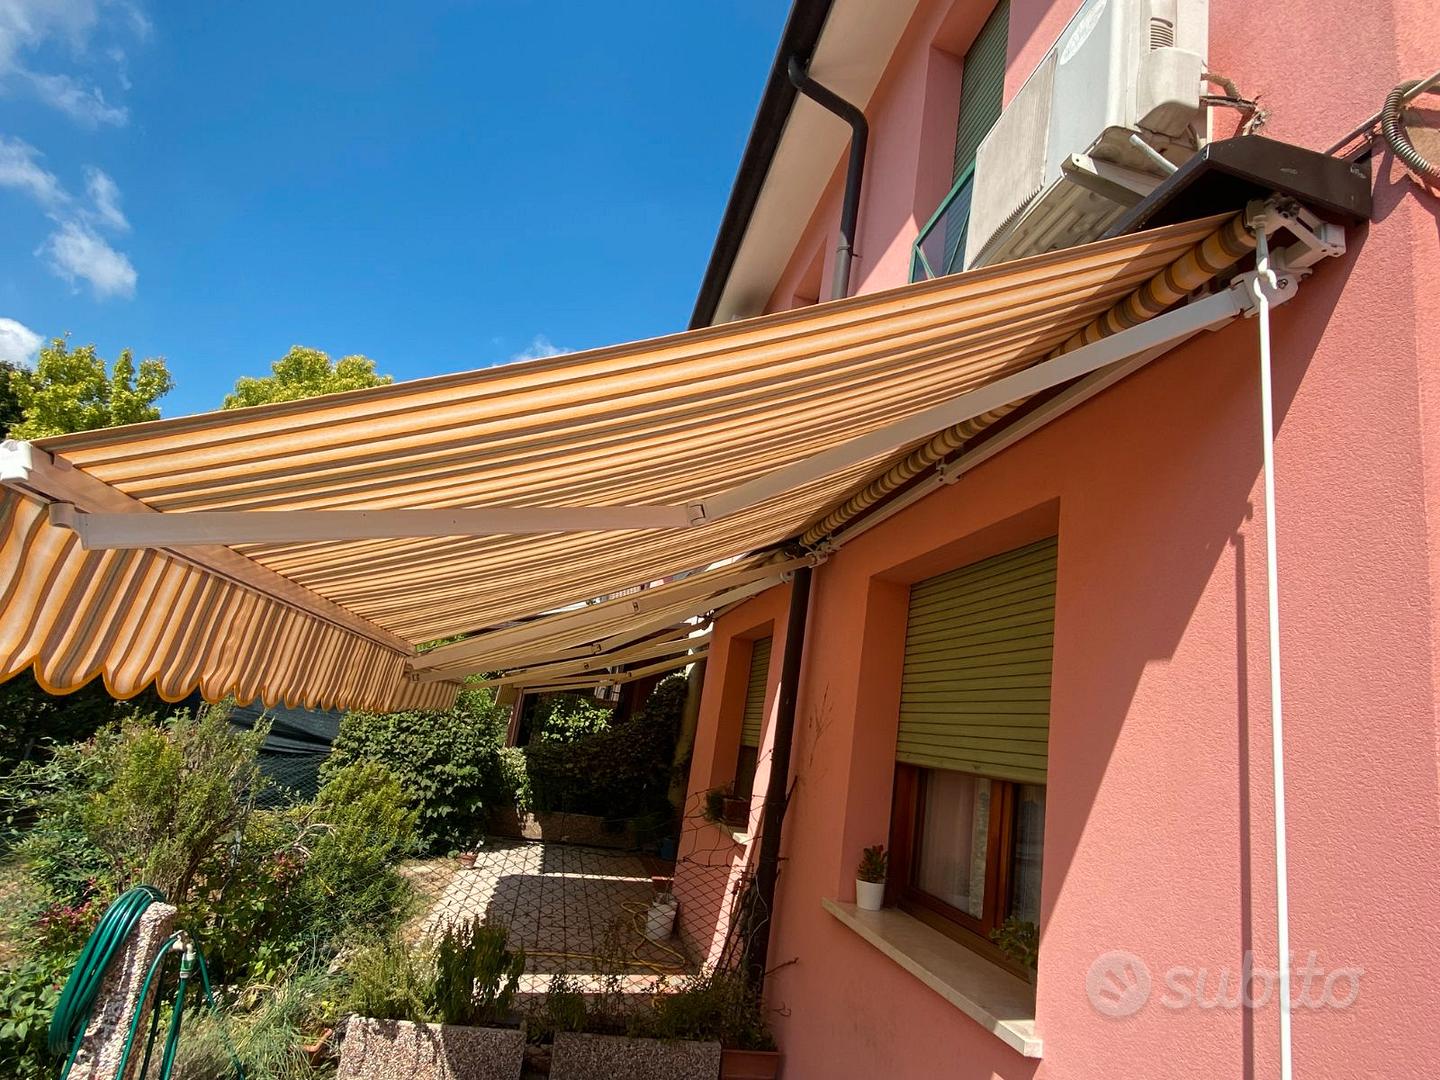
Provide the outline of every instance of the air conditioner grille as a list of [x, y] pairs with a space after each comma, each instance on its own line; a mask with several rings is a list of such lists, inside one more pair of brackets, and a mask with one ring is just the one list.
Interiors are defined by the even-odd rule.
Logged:
[[1164, 48], [1175, 47], [1175, 29], [1173, 21], [1153, 16], [1150, 21], [1149, 47], [1152, 51]]

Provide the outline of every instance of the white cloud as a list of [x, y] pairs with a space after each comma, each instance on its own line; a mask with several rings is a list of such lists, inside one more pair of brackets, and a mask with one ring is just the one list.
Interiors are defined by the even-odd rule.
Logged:
[[510, 361], [521, 361], [552, 357], [568, 353], [574, 350], [556, 346], [544, 334], [537, 334], [526, 348], [510, 356]]
[[131, 298], [134, 294], [138, 275], [127, 256], [113, 248], [86, 224], [76, 220], [63, 220], [35, 253], [46, 260], [51, 271], [75, 286], [79, 280], [88, 281], [97, 299], [113, 297]]
[[34, 88], [40, 100], [66, 114], [82, 126], [93, 128], [103, 125], [124, 126], [129, 120], [128, 108], [110, 104], [99, 87], [83, 84], [66, 74], [42, 74], [26, 72], [25, 76]]
[[[153, 28], [148, 18], [138, 5], [124, 0], [0, 0], [0, 92], [25, 87], [44, 103], [64, 113], [84, 126], [123, 125], [129, 121], [128, 109], [107, 100], [104, 90], [84, 73], [102, 54], [90, 48], [95, 37], [113, 38], [118, 35], [143, 41], [149, 38]], [[35, 54], [53, 43], [62, 46], [76, 72], [59, 72], [38, 68]], [[110, 73], [122, 90], [128, 89], [124, 66]]]
[[37, 162], [41, 155], [37, 149], [19, 138], [10, 138], [0, 135], [0, 186], [20, 190], [46, 209], [52, 209], [69, 202], [70, 197], [56, 177]]
[[92, 166], [86, 168], [86, 201], [75, 198], [54, 175], [39, 164], [40, 153], [26, 142], [0, 135], [0, 188], [10, 188], [26, 195], [42, 209], [56, 226], [35, 254], [45, 260], [50, 270], [73, 285], [82, 279], [90, 284], [97, 298], [133, 297], [138, 275], [127, 256], [110, 245], [97, 231], [102, 228], [122, 232], [131, 228], [120, 207], [120, 190], [108, 173]]
[[98, 168], [91, 166], [86, 168], [86, 190], [91, 201], [93, 217], [98, 223], [122, 232], [129, 230], [129, 224], [120, 208], [120, 193], [118, 187], [110, 176]]
[[42, 336], [16, 320], [8, 318], [0, 317], [0, 361], [29, 367], [33, 362], [42, 343]]

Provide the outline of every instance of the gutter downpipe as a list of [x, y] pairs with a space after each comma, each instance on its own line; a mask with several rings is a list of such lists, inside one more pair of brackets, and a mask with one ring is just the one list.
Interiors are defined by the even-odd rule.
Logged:
[[849, 124], [852, 132], [843, 201], [831, 299], [840, 299], [849, 295], [850, 276], [868, 136], [868, 123], [861, 109], [840, 97], [810, 77], [807, 67], [794, 55], [788, 59], [788, 72], [790, 80], [801, 93]]
[[813, 568], [807, 565], [796, 569], [792, 580], [781, 675], [777, 692], [776, 717], [770, 768], [765, 798], [756, 879], [756, 899], [747, 936], [750, 946], [746, 953], [747, 977], [757, 992], [763, 987], [773, 926], [774, 902], [779, 867], [781, 832], [789, 797], [788, 786], [794, 736], [796, 706]]
[[1259, 334], [1267, 587], [1267, 611], [1272, 740], [1272, 768], [1274, 808], [1279, 1015], [1279, 1080], [1293, 1080], [1292, 1056], [1288, 880], [1282, 695], [1275, 484], [1272, 366], [1269, 289], [1276, 286], [1265, 227], [1256, 228], [1256, 309]]
[[[795, 716], [813, 570], [808, 564], [797, 569], [792, 577], [782, 669], [778, 690], [770, 773], [765, 796], [756, 880], [756, 899], [749, 936], [751, 944], [746, 956], [746, 974], [757, 992], [764, 986], [773, 918], [783, 822], [788, 803], [788, 789], [795, 725]], [[831, 299], [848, 297], [869, 125], [862, 111], [814, 80], [796, 56], [790, 56], [787, 66], [790, 80], [799, 91], [851, 125], [852, 131]]]

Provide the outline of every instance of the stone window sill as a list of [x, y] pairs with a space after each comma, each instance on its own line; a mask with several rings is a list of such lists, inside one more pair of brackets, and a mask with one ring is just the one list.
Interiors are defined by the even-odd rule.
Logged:
[[1041, 1058], [1042, 1041], [1035, 1032], [1034, 987], [911, 916], [891, 907], [875, 912], [859, 910], [854, 904], [824, 898], [821, 905], [833, 916], [1025, 1058]]

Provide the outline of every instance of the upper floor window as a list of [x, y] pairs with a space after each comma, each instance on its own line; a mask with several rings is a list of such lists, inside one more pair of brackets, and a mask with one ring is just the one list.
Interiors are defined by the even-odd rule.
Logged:
[[956, 135], [951, 188], [917, 238], [912, 252], [911, 281], [922, 280], [958, 272], [963, 268], [970, 207], [971, 182], [977, 149], [1002, 112], [1009, 29], [1009, 0], [1000, 0], [965, 54], [961, 76], [961, 96]]

